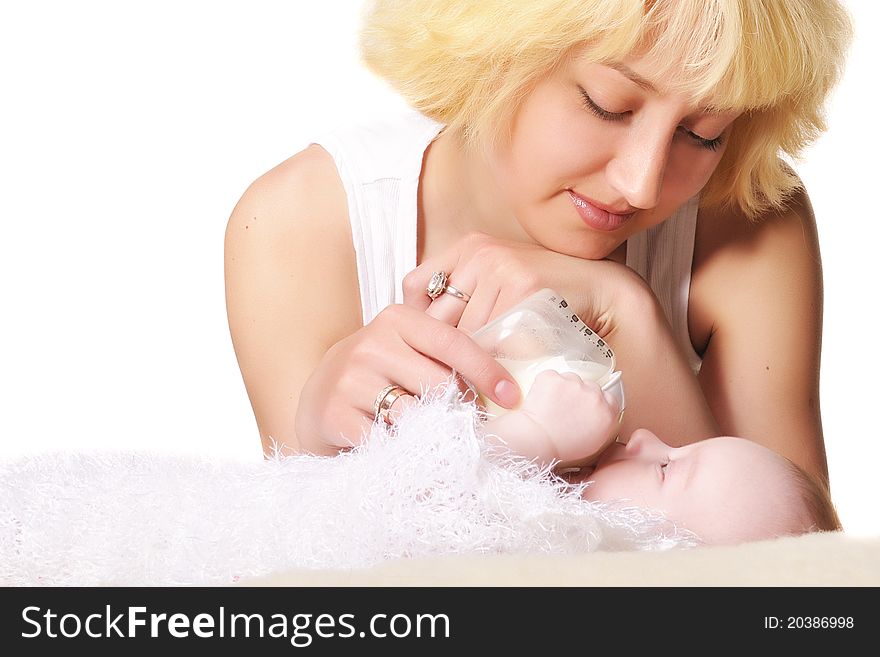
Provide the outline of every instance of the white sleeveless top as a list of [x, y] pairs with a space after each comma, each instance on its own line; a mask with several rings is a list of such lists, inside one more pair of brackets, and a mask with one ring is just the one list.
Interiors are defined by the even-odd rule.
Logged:
[[[357, 265], [363, 322], [367, 324], [387, 305], [403, 302], [402, 280], [417, 264], [417, 193], [425, 150], [445, 126], [414, 111], [365, 124], [355, 124], [329, 132], [314, 142], [324, 148], [334, 160], [346, 193]], [[698, 202], [695, 196], [677, 210], [668, 220], [627, 240], [626, 264], [644, 278], [658, 298], [676, 338], [694, 371], [699, 372], [702, 358], [693, 349], [688, 330], [687, 313]]]

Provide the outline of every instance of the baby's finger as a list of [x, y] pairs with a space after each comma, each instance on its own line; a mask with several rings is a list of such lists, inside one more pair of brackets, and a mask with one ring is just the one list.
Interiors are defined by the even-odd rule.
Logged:
[[559, 374], [563, 379], [574, 382], [587, 384], [593, 382], [586, 381], [580, 377], [577, 373], [573, 372], [564, 372]]

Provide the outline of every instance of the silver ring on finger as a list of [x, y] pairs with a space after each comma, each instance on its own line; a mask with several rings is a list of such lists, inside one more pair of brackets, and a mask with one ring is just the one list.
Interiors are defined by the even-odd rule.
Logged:
[[448, 275], [445, 271], [438, 271], [433, 273], [426, 288], [426, 293], [433, 301], [443, 293], [447, 287]]
[[468, 294], [460, 290], [449, 284], [447, 284], [443, 290], [443, 292], [451, 295], [460, 299], [466, 303], [471, 299], [471, 295]]

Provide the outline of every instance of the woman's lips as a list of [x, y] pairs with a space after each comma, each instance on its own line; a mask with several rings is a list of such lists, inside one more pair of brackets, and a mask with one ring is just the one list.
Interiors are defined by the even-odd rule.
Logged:
[[576, 209], [585, 224], [596, 230], [608, 232], [616, 230], [622, 226], [636, 214], [632, 212], [624, 214], [613, 213], [599, 207], [589, 200], [575, 193], [571, 189], [567, 191]]

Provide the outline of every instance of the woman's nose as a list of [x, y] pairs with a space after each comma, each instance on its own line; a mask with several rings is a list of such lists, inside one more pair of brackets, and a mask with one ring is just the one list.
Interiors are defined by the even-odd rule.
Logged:
[[608, 182], [631, 206], [641, 209], [651, 209], [659, 203], [671, 142], [660, 135], [652, 135], [647, 139], [638, 134], [632, 134], [621, 146], [613, 160], [608, 163], [606, 171]]

